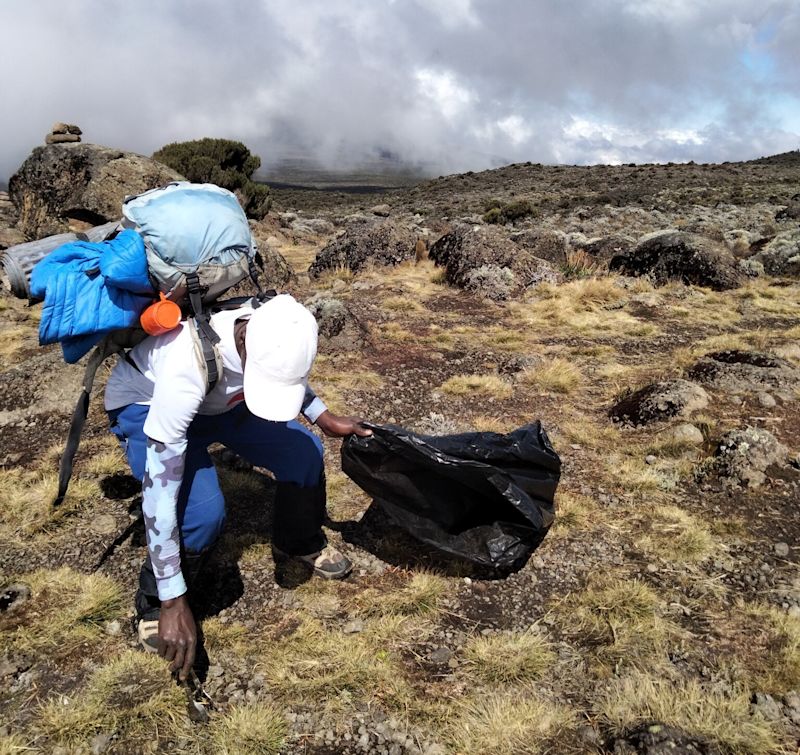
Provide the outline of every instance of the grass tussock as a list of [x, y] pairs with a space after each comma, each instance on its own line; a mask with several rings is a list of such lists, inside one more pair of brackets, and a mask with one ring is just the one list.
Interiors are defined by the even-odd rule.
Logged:
[[270, 641], [264, 648], [264, 662], [256, 666], [265, 676], [273, 693], [291, 704], [311, 704], [318, 706], [343, 693], [351, 700], [401, 705], [410, 693], [400, 665], [391, 652], [370, 633], [346, 634], [336, 629], [329, 629], [317, 619], [304, 619], [289, 636]]
[[662, 602], [651, 588], [638, 580], [605, 577], [596, 580], [580, 592], [561, 602], [555, 609], [565, 633], [586, 647], [586, 654], [595, 661], [595, 671], [602, 676], [617, 672], [623, 667], [650, 668], [664, 663], [669, 639], [678, 632], [678, 628], [661, 616]]
[[52, 505], [58, 488], [57, 474], [43, 473], [14, 468], [0, 470], [0, 531], [12, 538], [24, 538], [59, 525], [82, 505], [96, 498], [99, 492], [96, 482], [78, 477], [73, 477], [65, 501], [55, 510]]
[[569, 535], [576, 531], [585, 530], [597, 525], [603, 521], [602, 513], [594, 501], [588, 497], [568, 490], [562, 490], [557, 493], [556, 500], [556, 517], [550, 532], [550, 537]]
[[533, 689], [520, 689], [513, 692], [495, 693], [483, 692], [472, 700], [459, 706], [458, 711], [447, 727], [447, 736], [455, 751], [461, 753], [480, 753], [484, 755], [537, 755], [544, 752], [565, 752], [558, 745], [558, 739], [575, 725], [574, 713], [565, 707], [541, 699]]
[[12, 360], [22, 349], [26, 338], [32, 334], [31, 328], [17, 326], [15, 327], [6, 327], [0, 330], [0, 359], [5, 361]]
[[0, 740], [0, 755], [25, 755], [25, 753], [34, 753], [38, 751], [24, 739], [20, 736], [15, 734], [5, 734]]
[[336, 469], [330, 469], [326, 474], [327, 503], [329, 515], [335, 519], [351, 519], [369, 505], [370, 499], [348, 476]]
[[764, 604], [748, 604], [740, 602], [735, 606], [732, 623], [730, 616], [719, 618], [721, 625], [736, 628], [738, 636], [734, 641], [744, 649], [741, 658], [752, 684], [761, 690], [777, 695], [800, 686], [800, 620], [775, 607]]
[[541, 363], [530, 368], [524, 369], [520, 375], [520, 381], [525, 385], [532, 386], [544, 391], [565, 394], [573, 393], [583, 382], [583, 376], [580, 370], [572, 361], [559, 357], [544, 359]]
[[368, 590], [359, 596], [358, 603], [362, 610], [369, 615], [426, 616], [431, 617], [438, 613], [441, 601], [447, 594], [448, 584], [444, 578], [432, 572], [418, 570], [402, 588], [384, 592]]
[[440, 386], [440, 390], [448, 395], [460, 397], [474, 395], [492, 397], [499, 399], [505, 399], [510, 397], [512, 393], [512, 387], [508, 382], [496, 375], [476, 375], [457, 375], [447, 380]]
[[636, 546], [646, 553], [674, 563], [700, 563], [713, 555], [718, 547], [718, 542], [707, 525], [699, 519], [676, 506], [663, 506], [654, 509], [648, 517], [649, 529], [646, 533], [635, 541]]
[[97, 641], [103, 637], [103, 623], [118, 616], [122, 608], [122, 590], [116, 582], [102, 574], [82, 574], [66, 567], [51, 571], [40, 570], [26, 575], [21, 581], [30, 586], [32, 596], [16, 610], [0, 615], [0, 645], [21, 652], [50, 652], [66, 655], [85, 642]]
[[620, 453], [611, 453], [605, 460], [605, 464], [609, 477], [627, 492], [640, 493], [655, 493], [671, 491], [676, 487], [681, 477], [679, 468], [646, 463], [643, 453], [639, 450], [631, 455], [624, 455]]
[[778, 744], [772, 724], [750, 710], [750, 694], [744, 690], [725, 692], [705, 687], [691, 680], [673, 681], [662, 677], [654, 678], [642, 673], [633, 673], [612, 682], [598, 707], [613, 732], [620, 733], [629, 728], [648, 721], [657, 721], [706, 738], [722, 746], [726, 752], [759, 755], [775, 752]]
[[465, 658], [470, 665], [476, 676], [489, 683], [505, 683], [523, 681], [533, 681], [540, 678], [556, 659], [550, 643], [541, 635], [531, 632], [472, 637], [464, 649]]
[[180, 733], [191, 734], [185, 726], [185, 697], [171, 678], [166, 663], [156, 656], [128, 650], [94, 673], [83, 690], [72, 698], [55, 697], [42, 704], [37, 716], [37, 732], [60, 745], [88, 751], [93, 735], [103, 731], [114, 731], [132, 752], [141, 747], [152, 748], [171, 739]]
[[428, 311], [417, 299], [407, 296], [398, 295], [388, 297], [381, 302], [381, 308], [397, 314], [414, 314]]
[[287, 723], [279, 709], [268, 703], [252, 703], [236, 707], [226, 712], [223, 716], [214, 718], [211, 725], [211, 736], [215, 752], [219, 755], [279, 755], [283, 748], [288, 734]]

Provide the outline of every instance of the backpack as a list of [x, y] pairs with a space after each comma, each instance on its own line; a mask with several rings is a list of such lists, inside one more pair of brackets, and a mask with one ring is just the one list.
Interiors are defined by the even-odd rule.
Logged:
[[[221, 376], [222, 364], [217, 345], [220, 339], [209, 323], [212, 312], [239, 307], [251, 296], [217, 303], [216, 298], [249, 276], [257, 289], [256, 306], [275, 294], [263, 291], [258, 281], [255, 259], [256, 250], [247, 219], [234, 194], [215, 185], [174, 182], [163, 187], [125, 198], [122, 208], [123, 220], [111, 234], [134, 234], [142, 241], [147, 273], [154, 297], [160, 293], [181, 306], [190, 328], [200, 369], [205, 372], [206, 394], [213, 389]], [[88, 339], [94, 341], [83, 352], [99, 341], [85, 368], [82, 391], [75, 408], [65, 448], [60, 460], [58, 490], [53, 506], [59, 505], [65, 497], [88, 408], [97, 368], [111, 355], [124, 352], [144, 339], [147, 335], [136, 326], [119, 327], [119, 321], [98, 321], [96, 317], [85, 326], [86, 332], [70, 331], [71, 346], [77, 343], [83, 348]], [[36, 273], [48, 269], [46, 256], [34, 269], [31, 278], [44, 293], [46, 312], [51, 291], [45, 275]], [[75, 306], [79, 300], [57, 303], [53, 310], [59, 312], [87, 309]], [[94, 283], [101, 291], [117, 280], [95, 275]], [[74, 287], [52, 286], [64, 296], [78, 296]], [[143, 308], [140, 297], [136, 301], [141, 310], [130, 313], [137, 324]], [[102, 271], [103, 254], [108, 255], [113, 249], [96, 250], [101, 261], [97, 268]], [[61, 342], [67, 357], [67, 338], [58, 338]], [[81, 268], [78, 278], [86, 277], [88, 270]], [[40, 329], [40, 343], [53, 342], [41, 338], [45, 329]], [[58, 275], [69, 275], [71, 271], [62, 269]], [[109, 244], [114, 239], [108, 239], [96, 245]]]

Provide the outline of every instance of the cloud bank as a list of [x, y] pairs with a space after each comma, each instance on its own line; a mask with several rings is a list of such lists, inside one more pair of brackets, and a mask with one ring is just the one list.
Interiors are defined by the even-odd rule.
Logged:
[[436, 173], [479, 169], [514, 161], [570, 163], [739, 160], [800, 147], [800, 5], [794, 0], [568, 0], [250, 0], [69, 0], [4, 0], [0, 5], [0, 68], [2, 79], [0, 179], [8, 177], [57, 119], [80, 124], [88, 141], [149, 153], [170, 141], [212, 136], [239, 138], [260, 154], [267, 168], [284, 156], [315, 158], [328, 167], [351, 168], [364, 159], [387, 153]]

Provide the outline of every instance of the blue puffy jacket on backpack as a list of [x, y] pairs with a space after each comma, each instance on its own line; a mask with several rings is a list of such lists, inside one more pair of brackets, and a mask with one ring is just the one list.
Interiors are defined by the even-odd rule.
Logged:
[[39, 262], [31, 272], [31, 297], [44, 300], [39, 333], [40, 345], [61, 342], [66, 363], [75, 363], [109, 332], [138, 325], [140, 315], [156, 296], [150, 280], [144, 242], [135, 230], [124, 230], [113, 239], [97, 243], [76, 241], [61, 246]]

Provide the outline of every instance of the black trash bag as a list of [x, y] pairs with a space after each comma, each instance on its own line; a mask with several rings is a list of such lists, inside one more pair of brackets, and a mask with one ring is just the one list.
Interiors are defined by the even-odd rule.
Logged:
[[342, 445], [342, 470], [374, 499], [373, 506], [377, 506], [398, 526], [419, 540], [461, 560], [504, 574], [520, 569], [543, 539], [554, 519], [554, 497], [560, 474], [560, 461], [539, 421], [506, 434], [475, 432], [444, 436], [423, 436], [397, 426], [366, 424], [374, 433], [368, 437], [349, 436]]

